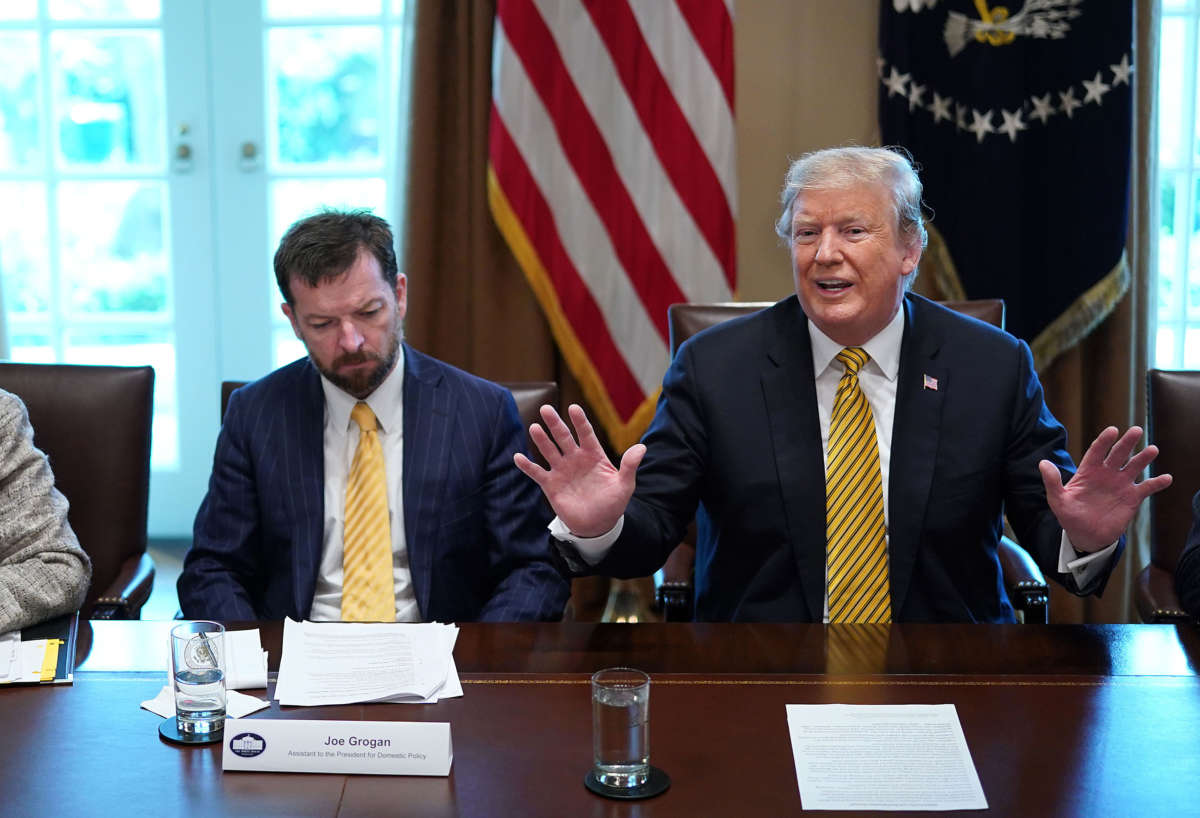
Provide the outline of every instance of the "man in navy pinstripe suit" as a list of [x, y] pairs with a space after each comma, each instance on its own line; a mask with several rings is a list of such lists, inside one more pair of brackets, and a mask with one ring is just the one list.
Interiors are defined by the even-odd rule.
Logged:
[[364, 212], [325, 212], [295, 223], [284, 237], [273, 262], [285, 313], [309, 355], [233, 392], [217, 444], [208, 492], [196, 517], [193, 543], [177, 586], [185, 617], [231, 620], [340, 619], [345, 488], [359, 433], [349, 414], [358, 401], [366, 402], [376, 416], [385, 464], [398, 621], [559, 620], [569, 589], [552, 556], [545, 529], [549, 516], [536, 487], [511, 468], [513, 454], [523, 449], [524, 433], [511, 395], [504, 389], [420, 353], [402, 342], [407, 280], [398, 273], [390, 229], [383, 220]]

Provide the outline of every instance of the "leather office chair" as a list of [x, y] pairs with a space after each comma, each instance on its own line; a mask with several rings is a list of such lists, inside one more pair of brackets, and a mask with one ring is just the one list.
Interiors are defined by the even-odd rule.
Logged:
[[48, 456], [58, 489], [69, 500], [68, 520], [93, 564], [92, 582], [81, 610], [86, 619], [138, 619], [153, 586], [154, 563], [146, 551], [154, 372], [151, 366], [133, 367], [0, 363], [0, 387], [19, 396], [26, 404], [34, 431], [34, 444]]
[[[1003, 536], [998, 550], [1005, 586], [1010, 600], [1022, 621], [1030, 623], [1048, 623], [1049, 589], [1043, 574], [1030, 554], [1008, 537]], [[655, 576], [656, 604], [666, 621], [691, 621], [694, 603], [692, 576], [695, 552], [695, 525], [693, 521], [683, 543], [672, 552], [664, 566]], [[672, 358], [680, 345], [697, 332], [731, 318], [752, 313], [771, 306], [774, 302], [741, 302], [705, 304], [676, 304], [669, 307], [670, 354]], [[1002, 299], [978, 299], [938, 302], [949, 308], [1002, 328], [1004, 324], [1005, 305]]]
[[1147, 374], [1148, 441], [1159, 446], [1161, 452], [1150, 466], [1151, 476], [1170, 472], [1174, 477], [1173, 486], [1149, 498], [1150, 562], [1137, 577], [1134, 590], [1135, 602], [1140, 618], [1147, 623], [1187, 622], [1192, 620], [1182, 608], [1175, 589], [1175, 570], [1192, 522], [1191, 496], [1200, 485], [1200, 439], [1196, 432], [1195, 417], [1200, 408], [1200, 371], [1169, 371], [1150, 369]]

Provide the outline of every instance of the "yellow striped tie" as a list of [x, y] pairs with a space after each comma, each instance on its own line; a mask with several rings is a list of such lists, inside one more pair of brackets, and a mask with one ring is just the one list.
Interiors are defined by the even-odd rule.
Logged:
[[341, 614], [343, 621], [396, 621], [392, 554], [385, 469], [375, 415], [366, 403], [358, 402], [350, 415], [361, 430], [347, 483], [344, 520], [344, 570]]
[[891, 622], [891, 613], [882, 485], [877, 441], [871, 408], [859, 386], [858, 373], [869, 357], [862, 348], [850, 347], [839, 352], [836, 359], [844, 364], [845, 372], [838, 385], [830, 427], [827, 478], [827, 569], [829, 622], [882, 623]]

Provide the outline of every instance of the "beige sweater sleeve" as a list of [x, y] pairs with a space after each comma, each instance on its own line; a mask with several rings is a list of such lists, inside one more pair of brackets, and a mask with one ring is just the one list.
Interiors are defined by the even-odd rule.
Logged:
[[68, 501], [54, 486], [54, 478], [46, 456], [33, 446], [33, 433], [24, 404], [14, 395], [0, 389], [0, 633], [21, 628], [78, 608], [85, 597], [91, 575], [91, 564], [67, 521]]

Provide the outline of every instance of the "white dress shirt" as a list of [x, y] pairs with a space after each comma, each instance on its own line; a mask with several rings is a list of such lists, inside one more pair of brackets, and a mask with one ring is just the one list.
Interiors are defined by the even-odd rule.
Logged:
[[[886, 524], [888, 520], [890, 449], [896, 400], [900, 353], [905, 325], [902, 308], [881, 331], [862, 346], [871, 359], [860, 370], [858, 377], [860, 387], [871, 407], [877, 434]], [[826, 336], [810, 321], [808, 325], [811, 344], [823, 455], [828, 469], [828, 443], [831, 418], [838, 383], [845, 372], [835, 357], [844, 347]], [[1084, 585], [1107, 564], [1116, 544], [1078, 558], [1064, 530], [1061, 538], [1058, 571], [1072, 573], [1079, 585]], [[611, 531], [594, 538], [577, 538], [556, 516], [549, 526], [552, 535], [575, 546], [584, 561], [592, 565], [599, 563], [619, 536], [624, 520], [623, 515]], [[828, 601], [826, 596], [825, 618], [828, 622]]]
[[[323, 549], [310, 617], [314, 621], [336, 621], [341, 619], [344, 511], [347, 480], [361, 431], [349, 416], [358, 399], [341, 390], [323, 376], [321, 380], [325, 399], [325, 413], [323, 437], [325, 482], [323, 536]], [[396, 365], [376, 390], [365, 399], [378, 421], [378, 433], [385, 465], [397, 614], [396, 619], [402, 622], [420, 622], [421, 618], [412, 583], [405, 537], [402, 488], [403, 434], [402, 410], [404, 361], [402, 347]]]

